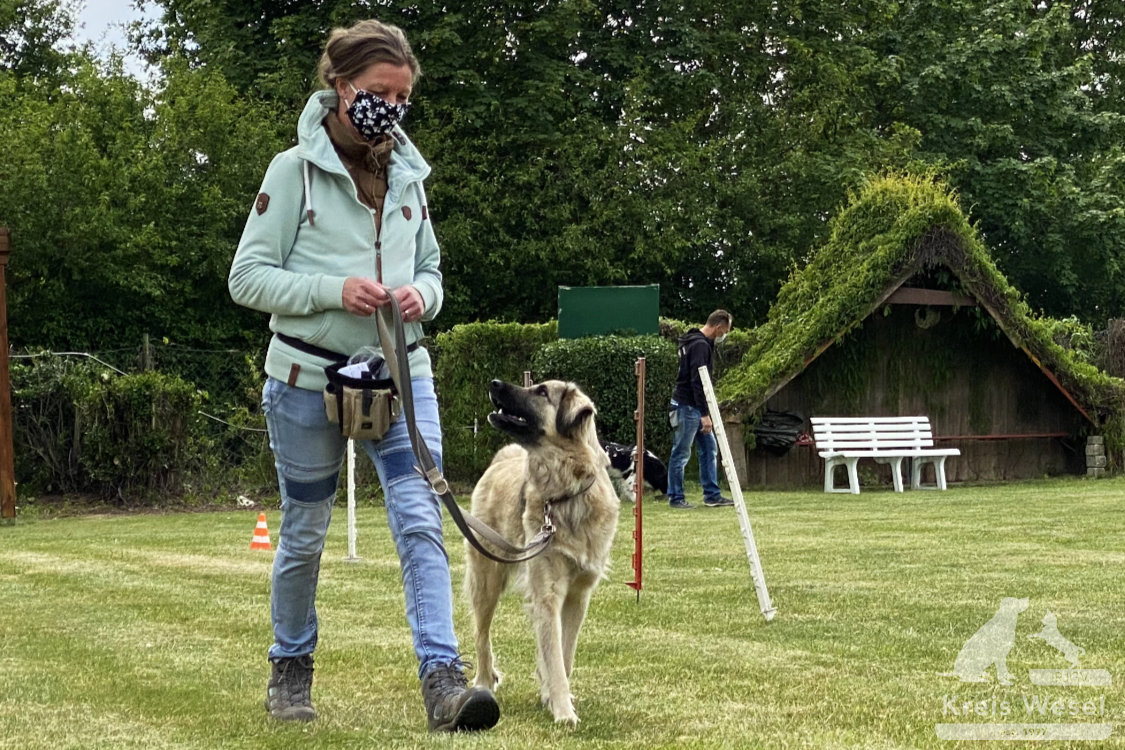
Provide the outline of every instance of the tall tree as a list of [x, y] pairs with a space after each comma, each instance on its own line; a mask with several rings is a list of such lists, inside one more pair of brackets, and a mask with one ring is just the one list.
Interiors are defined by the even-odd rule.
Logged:
[[9, 279], [11, 337], [15, 346], [90, 346], [104, 350], [134, 345], [145, 332], [189, 343], [238, 339], [247, 328], [248, 316], [231, 305], [215, 305], [226, 297], [225, 278], [234, 240], [251, 204], [263, 162], [279, 145], [260, 124], [263, 111], [241, 102], [216, 72], [170, 67], [158, 89], [150, 90], [123, 72], [120, 59], [104, 67], [77, 53], [66, 76], [55, 82], [28, 81], [9, 73], [0, 74], [0, 97], [7, 103], [0, 115], [0, 223], [11, 227], [13, 249]]
[[76, 8], [76, 0], [0, 0], [0, 70], [8, 71], [22, 77], [40, 77], [52, 75], [65, 65], [66, 53], [61, 48], [73, 31]]
[[880, 127], [903, 121], [922, 133], [921, 152], [925, 160], [944, 165], [1002, 268], [1034, 306], [1056, 316], [1076, 314], [1096, 323], [1119, 314], [1125, 301], [1125, 174], [1120, 145], [1125, 141], [1125, 105], [1121, 85], [1123, 9], [1120, 3], [1033, 3], [1022, 0], [947, 0], [899, 3], [872, 36], [871, 48], [887, 63], [873, 70], [868, 82]]
[[[121, 307], [144, 309], [168, 291], [218, 290], [241, 224], [241, 212], [272, 151], [290, 140], [328, 30], [372, 15], [405, 27], [424, 65], [407, 128], [435, 168], [429, 191], [444, 252], [447, 296], [442, 325], [487, 318], [542, 320], [554, 316], [558, 285], [661, 283], [663, 313], [693, 320], [722, 305], [747, 325], [762, 317], [787, 273], [823, 240], [827, 219], [864, 175], [887, 167], [941, 169], [950, 175], [1010, 276], [1042, 310], [1097, 320], [1120, 308], [1125, 284], [1120, 270], [1125, 166], [1122, 150], [1122, 6], [1103, 0], [1031, 3], [1027, 0], [723, 3], [706, 0], [546, 0], [533, 6], [511, 0], [448, 2], [240, 0], [147, 0], [163, 9], [163, 19], [141, 35], [144, 50], [168, 69], [169, 88], [103, 97], [113, 86], [83, 78], [18, 101], [28, 112], [41, 113], [58, 133], [97, 129], [96, 118], [124, 117], [130, 134], [89, 151], [104, 159], [127, 159], [123, 139], [175, 152], [147, 159], [144, 174], [93, 177], [76, 165], [27, 166], [30, 174], [52, 175], [60, 206], [76, 199], [113, 206], [93, 190], [100, 180], [146, 193], [147, 237], [166, 246], [129, 282], [147, 294]], [[185, 323], [175, 312], [149, 316], [198, 333], [236, 325], [213, 318]], [[60, 157], [18, 130], [16, 118], [9, 131], [38, 160]], [[104, 246], [122, 254], [139, 230], [126, 223]], [[89, 196], [62, 195], [68, 179], [80, 180]], [[77, 86], [90, 100], [65, 111]], [[194, 252], [176, 243], [175, 234], [196, 239]], [[75, 149], [112, 140], [82, 136]], [[51, 0], [0, 0], [53, 7]], [[17, 74], [13, 92], [34, 78]], [[156, 212], [160, 205], [176, 205], [178, 214]]]

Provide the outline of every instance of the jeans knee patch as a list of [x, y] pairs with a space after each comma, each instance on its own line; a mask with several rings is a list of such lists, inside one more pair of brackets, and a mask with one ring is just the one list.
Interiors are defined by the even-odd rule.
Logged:
[[284, 491], [285, 499], [300, 503], [309, 504], [318, 503], [334, 496], [337, 488], [339, 473], [334, 473], [329, 476], [317, 479], [303, 480], [286, 477]]

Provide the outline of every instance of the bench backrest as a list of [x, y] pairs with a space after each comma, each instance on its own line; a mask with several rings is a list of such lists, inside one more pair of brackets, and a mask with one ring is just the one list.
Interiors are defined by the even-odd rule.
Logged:
[[932, 430], [927, 416], [906, 416], [902, 417], [812, 417], [811, 421], [817, 448], [821, 450], [843, 451], [852, 450], [894, 450], [932, 448], [934, 444]]

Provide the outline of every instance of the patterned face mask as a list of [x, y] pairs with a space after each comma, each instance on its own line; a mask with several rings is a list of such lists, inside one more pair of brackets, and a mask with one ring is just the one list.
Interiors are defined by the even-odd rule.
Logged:
[[410, 106], [409, 102], [393, 105], [375, 95], [363, 90], [357, 90], [349, 83], [354, 95], [353, 103], [346, 110], [349, 120], [363, 138], [369, 140], [388, 132], [406, 116]]

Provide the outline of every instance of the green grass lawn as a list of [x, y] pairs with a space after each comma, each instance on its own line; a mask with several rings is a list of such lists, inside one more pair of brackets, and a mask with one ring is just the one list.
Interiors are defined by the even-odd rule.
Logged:
[[[777, 617], [766, 624], [758, 608], [734, 508], [671, 511], [664, 502], [644, 502], [644, 592], [632, 591], [633, 507], [624, 507], [610, 576], [593, 598], [572, 681], [581, 723], [575, 730], [556, 727], [540, 704], [533, 678], [533, 642], [521, 604], [511, 593], [502, 603], [493, 638], [506, 679], [498, 694], [503, 716], [495, 730], [481, 736], [428, 736], [394, 554], [381, 507], [359, 509], [359, 562], [346, 562], [345, 509], [336, 514], [323, 564], [318, 604], [322, 629], [313, 696], [320, 718], [311, 725], [280, 725], [267, 720], [262, 703], [268, 672], [268, 581], [273, 552], [250, 551], [255, 511], [30, 519], [0, 528], [0, 737], [1, 748], [554, 748], [907, 748], [963, 745], [936, 738], [935, 723], [1114, 723], [1108, 742], [1047, 742], [1047, 747], [1125, 747], [1125, 606], [1125, 479], [1094, 481], [1073, 479], [953, 488], [945, 493], [875, 489], [856, 496], [803, 492], [748, 492], [747, 502]], [[949, 675], [963, 643], [994, 614], [1003, 597], [1029, 597], [1007, 663], [1016, 680], [1012, 685], [964, 683]], [[1114, 680], [1110, 687], [1040, 687], [1029, 683], [1029, 668], [1066, 668], [1062, 654], [1032, 636], [1047, 608], [1057, 615], [1059, 632], [1084, 649], [1080, 667], [1106, 669]], [[458, 595], [457, 624], [466, 658], [473, 658], [470, 618], [460, 596], [464, 552], [455, 528], [446, 528]], [[1097, 705], [1097, 715], [1026, 715], [1023, 702], [1040, 696]], [[985, 715], [950, 715], [967, 703], [983, 706]], [[281, 516], [273, 509], [267, 515], [274, 544]]]

